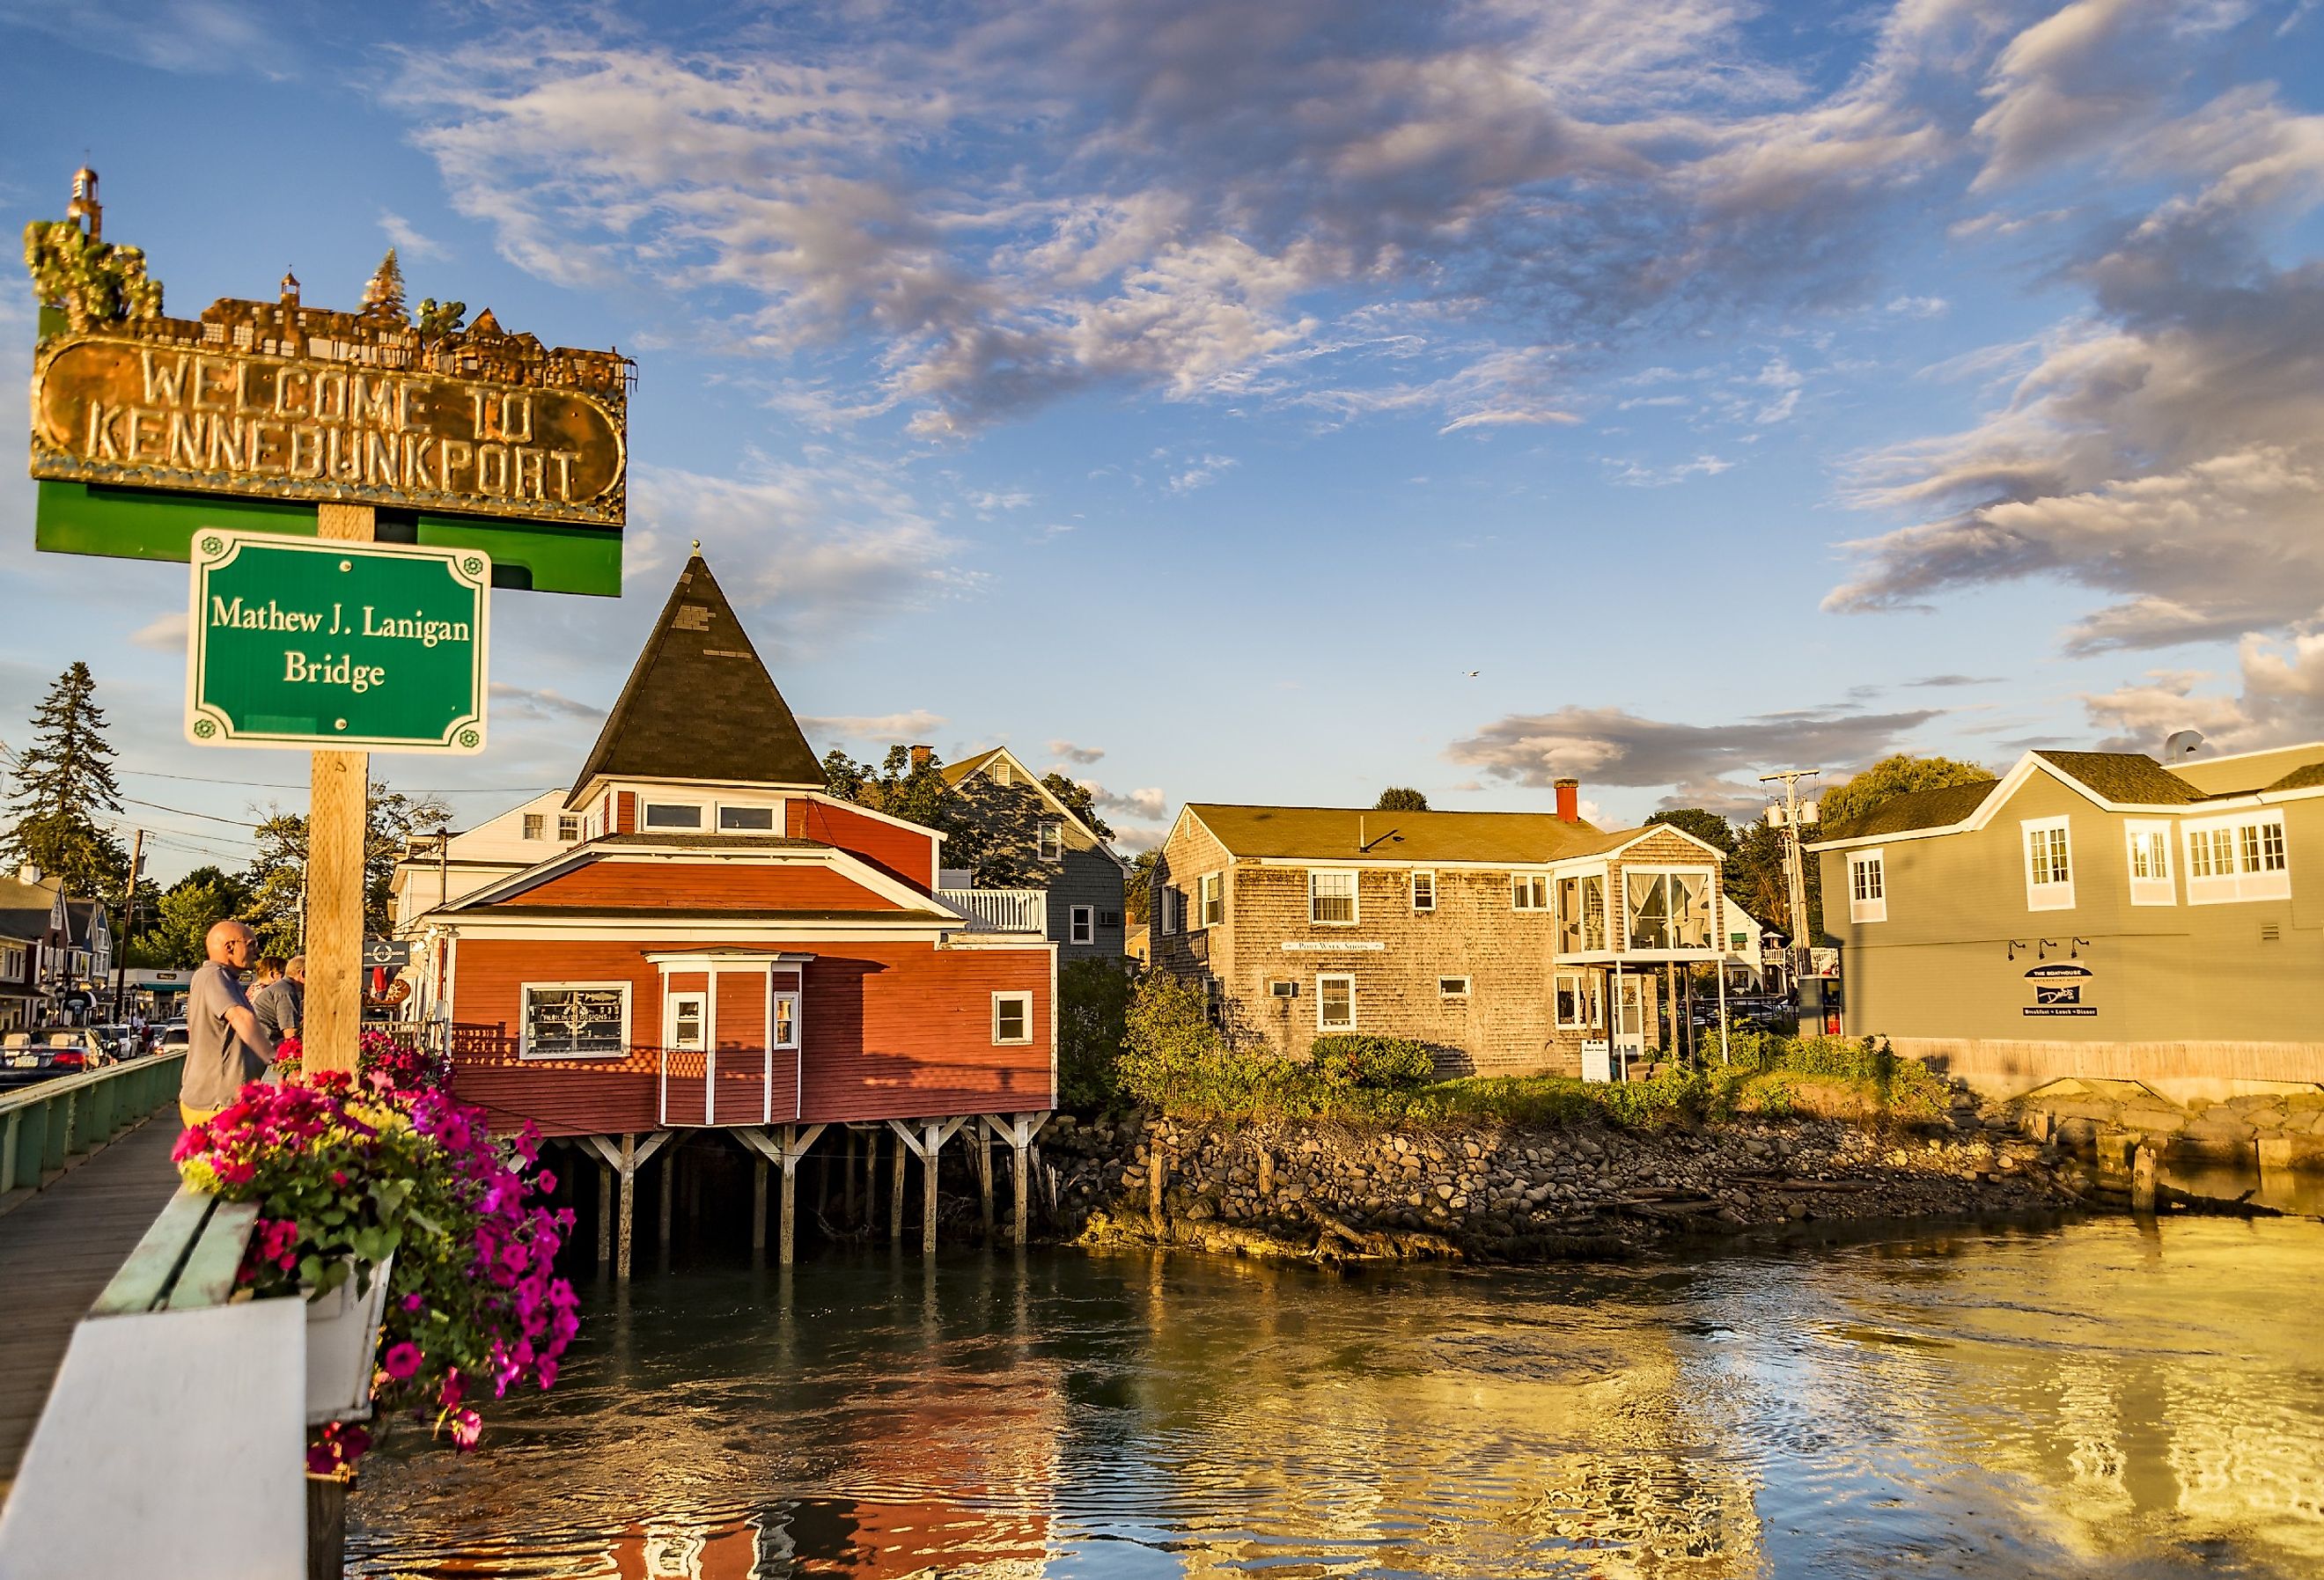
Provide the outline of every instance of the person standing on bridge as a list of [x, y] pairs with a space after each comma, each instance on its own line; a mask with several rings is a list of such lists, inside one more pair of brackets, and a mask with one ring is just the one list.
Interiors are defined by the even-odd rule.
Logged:
[[258, 947], [255, 933], [243, 922], [224, 919], [212, 926], [206, 937], [207, 963], [196, 971], [189, 987], [187, 1015], [189, 1045], [180, 1086], [180, 1114], [187, 1127], [208, 1122], [235, 1102], [244, 1084], [264, 1077], [274, 1056], [274, 1043], [254, 1012], [239, 980]]
[[263, 981], [249, 992], [250, 1002], [261, 1026], [274, 1042], [300, 1036], [303, 1021], [303, 991], [305, 963], [303, 955], [292, 956], [272, 980]]

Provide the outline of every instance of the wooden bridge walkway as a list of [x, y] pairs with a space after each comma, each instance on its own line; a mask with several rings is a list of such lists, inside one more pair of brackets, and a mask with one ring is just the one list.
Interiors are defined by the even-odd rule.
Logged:
[[106, 1287], [177, 1188], [178, 1177], [169, 1156], [180, 1131], [172, 1109], [115, 1138], [66, 1175], [0, 1217], [0, 1497], [11, 1483], [77, 1323]]

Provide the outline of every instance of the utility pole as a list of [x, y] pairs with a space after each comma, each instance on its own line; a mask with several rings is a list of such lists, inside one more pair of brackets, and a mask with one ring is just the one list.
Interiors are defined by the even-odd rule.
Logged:
[[130, 935], [134, 929], [138, 880], [142, 871], [142, 850], [143, 832], [142, 828], [134, 831], [127, 888], [124, 897], [120, 936], [115, 940], [115, 987], [109, 1023], [117, 1026], [123, 1022], [125, 991], [126, 957]]
[[1771, 808], [1768, 820], [1777, 827], [1783, 842], [1791, 921], [1790, 950], [1794, 995], [1800, 992], [1799, 984], [1809, 974], [1809, 946], [1805, 878], [1801, 837], [1802, 822], [1816, 818], [1815, 803], [1801, 803], [1797, 793], [1800, 780], [1819, 776], [1820, 769], [1784, 770], [1760, 776], [1759, 783], [1783, 782], [1784, 805], [1779, 808]]

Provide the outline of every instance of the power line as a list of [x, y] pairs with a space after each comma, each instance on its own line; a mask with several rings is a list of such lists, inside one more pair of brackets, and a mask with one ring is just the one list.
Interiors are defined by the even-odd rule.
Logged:
[[[244, 788], [307, 790], [311, 787], [308, 782], [256, 781], [190, 775], [122, 767], [118, 772], [139, 776]], [[404, 793], [419, 795], [541, 793], [563, 787], [552, 785], [523, 787], [429, 787], [390, 786]]]

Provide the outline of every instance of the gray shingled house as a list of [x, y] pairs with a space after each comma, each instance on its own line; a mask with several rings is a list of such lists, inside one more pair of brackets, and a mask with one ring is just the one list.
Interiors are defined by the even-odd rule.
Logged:
[[1001, 926], [1024, 926], [1039, 916], [1047, 937], [1061, 945], [1060, 959], [1119, 958], [1125, 953], [1124, 894], [1129, 866], [1087, 823], [1042, 784], [1042, 778], [1004, 747], [995, 746], [941, 769], [955, 798], [961, 827], [946, 848], [947, 860], [957, 851], [975, 852], [967, 869], [948, 869], [944, 898]]

